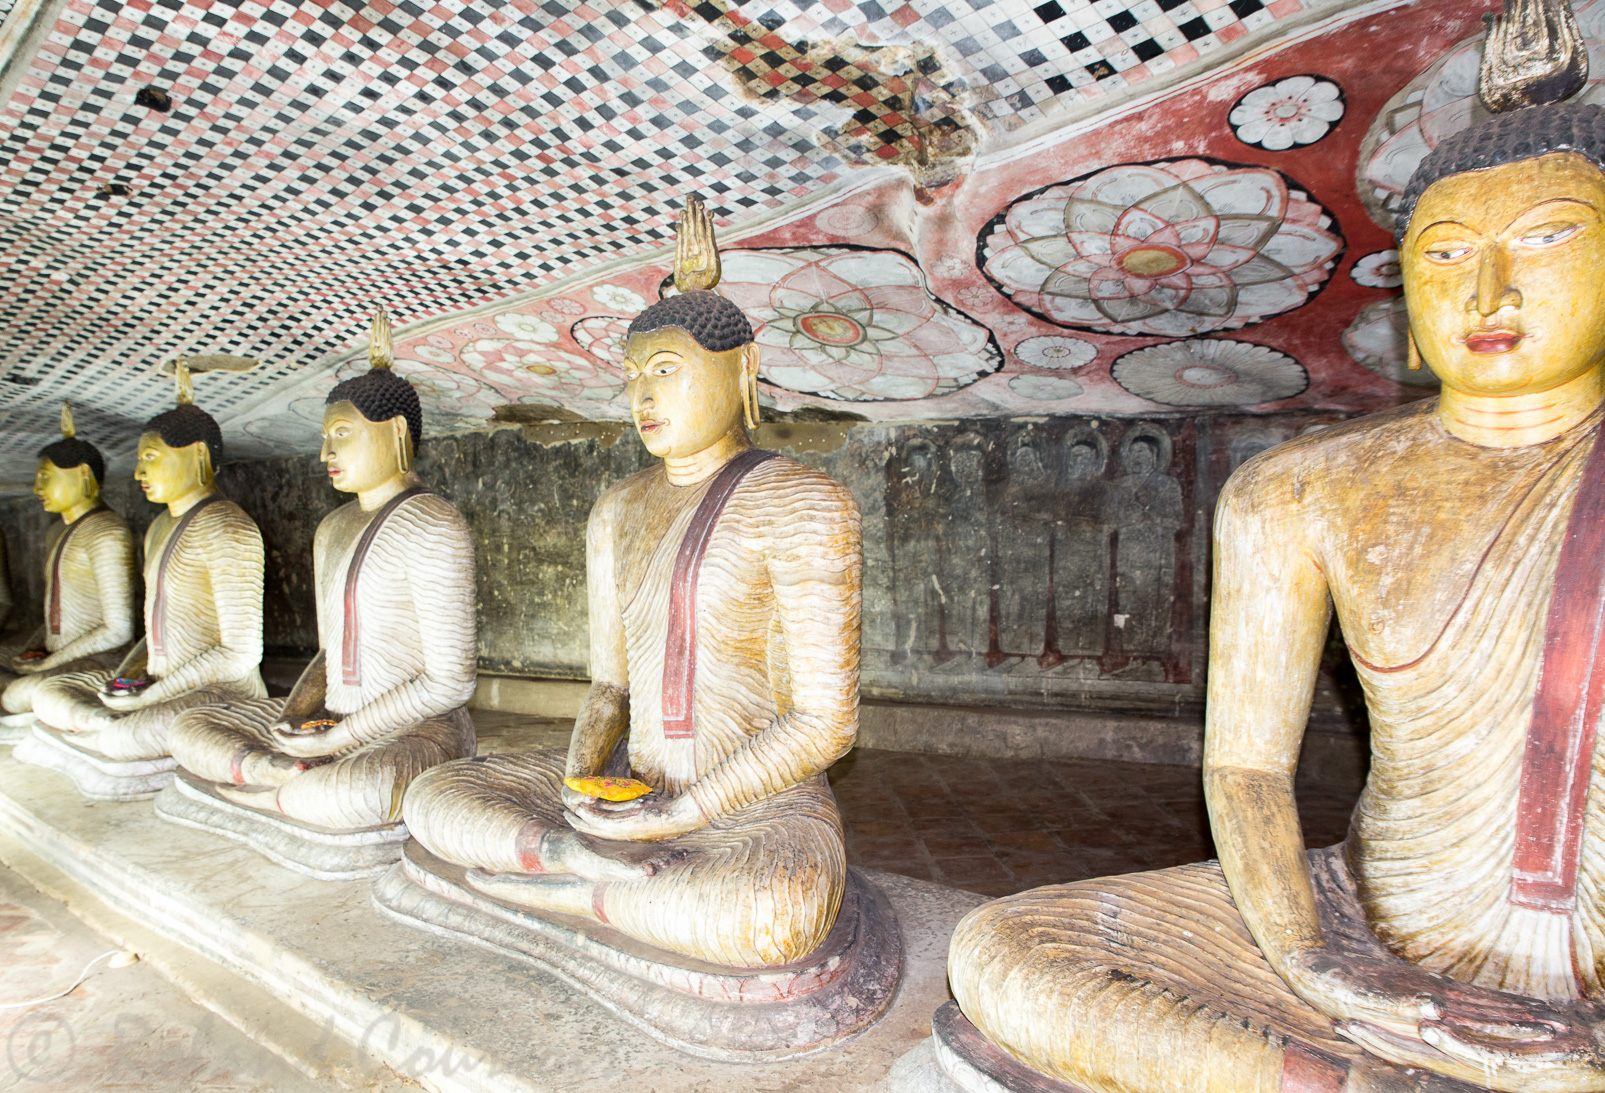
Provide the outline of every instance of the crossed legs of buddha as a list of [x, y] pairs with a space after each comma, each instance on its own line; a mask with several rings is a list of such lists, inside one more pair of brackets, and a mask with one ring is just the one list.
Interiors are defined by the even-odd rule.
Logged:
[[34, 693], [34, 712], [40, 722], [66, 735], [74, 745], [116, 761], [152, 759], [168, 755], [168, 735], [172, 722], [181, 712], [199, 706], [238, 700], [242, 695], [226, 687], [206, 687], [145, 707], [123, 713], [114, 712], [99, 701], [99, 694], [115, 672], [111, 669], [65, 673], [43, 680]]
[[[1238, 914], [1217, 862], [1040, 888], [980, 906], [961, 921], [950, 944], [949, 978], [959, 1006], [990, 1042], [1035, 1069], [1096, 1093], [1269, 1093], [1323, 1089], [1355, 1093], [1469, 1093], [1470, 1087], [1447, 1078], [1391, 1066], [1339, 1036], [1331, 1021], [1294, 995], [1267, 962]], [[1334, 914], [1365, 930], [1336, 847], [1311, 856], [1324, 919]]]
[[469, 868], [469, 882], [494, 898], [538, 910], [590, 917], [657, 947], [717, 963], [748, 967], [780, 965], [805, 957], [824, 941], [834, 924], [845, 886], [845, 855], [839, 813], [827, 784], [819, 777], [747, 806], [679, 838], [653, 843], [612, 842], [576, 833], [563, 819], [562, 780], [566, 752], [555, 750], [522, 755], [495, 755], [438, 766], [416, 780], [405, 801], [405, 817], [410, 833], [436, 856]]
[[460, 708], [395, 731], [377, 741], [317, 759], [299, 759], [279, 751], [270, 728], [282, 718], [284, 699], [257, 699], [206, 706], [186, 712], [176, 719], [168, 737], [171, 753], [188, 772], [214, 783], [219, 795], [235, 803], [321, 827], [348, 830], [394, 823], [400, 819], [403, 796], [415, 778], [437, 764], [474, 754], [476, 742], [473, 724], [466, 710]]

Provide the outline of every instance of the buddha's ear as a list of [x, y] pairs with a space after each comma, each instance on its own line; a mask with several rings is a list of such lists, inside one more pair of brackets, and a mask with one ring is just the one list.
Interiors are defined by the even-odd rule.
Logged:
[[749, 430], [756, 429], [761, 421], [761, 410], [759, 402], [757, 381], [760, 356], [758, 344], [754, 341], [741, 347], [740, 387], [744, 416]]
[[398, 467], [401, 473], [407, 473], [411, 471], [415, 454], [408, 422], [404, 415], [398, 415], [389, 420], [395, 438]]
[[82, 463], [76, 468], [80, 475], [84, 495], [88, 497], [98, 496], [99, 485], [88, 463]]
[[215, 480], [215, 469], [212, 465], [210, 447], [205, 441], [200, 441], [191, 446], [196, 452], [197, 481], [204, 485], [209, 485]]

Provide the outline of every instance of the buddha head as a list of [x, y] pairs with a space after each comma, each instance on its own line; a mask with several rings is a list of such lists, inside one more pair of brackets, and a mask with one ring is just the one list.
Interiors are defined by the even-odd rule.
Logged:
[[1508, 13], [1492, 23], [1484, 56], [1479, 88], [1494, 115], [1444, 139], [1421, 163], [1406, 188], [1398, 221], [1399, 248], [1410, 321], [1412, 368], [1424, 357], [1450, 391], [1493, 397], [1543, 392], [1570, 382], [1599, 367], [1605, 351], [1605, 235], [1605, 108], [1556, 102], [1582, 85], [1575, 61], [1586, 53], [1564, 0], [1529, 0], [1551, 29], [1548, 64], [1538, 63], [1518, 38], [1516, 17]]
[[710, 218], [697, 198], [689, 198], [678, 234], [675, 282], [679, 294], [654, 303], [633, 320], [627, 331], [625, 351], [633, 420], [647, 450], [660, 458], [681, 458], [705, 451], [729, 435], [755, 427], [758, 421], [757, 378], [759, 355], [750, 323], [735, 304], [712, 290], [719, 278], [719, 262]]
[[415, 389], [392, 370], [391, 328], [387, 312], [381, 307], [374, 317], [370, 338], [370, 371], [338, 384], [326, 398], [320, 456], [337, 491], [362, 494], [410, 474], [421, 436], [423, 411]]
[[61, 411], [62, 439], [46, 446], [39, 451], [34, 493], [40, 498], [44, 511], [72, 516], [97, 505], [104, 476], [104, 461], [100, 452], [90, 443], [77, 439], [70, 405], [64, 400]]
[[134, 476], [150, 502], [171, 504], [198, 493], [210, 492], [214, 484], [216, 468], [222, 463], [224, 451], [220, 426], [214, 418], [194, 404], [187, 361], [181, 358], [173, 363], [178, 405], [148, 421], [138, 443]]

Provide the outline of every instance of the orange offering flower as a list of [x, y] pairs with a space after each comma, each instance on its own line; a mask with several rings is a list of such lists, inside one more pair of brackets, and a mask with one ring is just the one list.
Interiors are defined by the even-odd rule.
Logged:
[[577, 792], [609, 801], [620, 802], [632, 800], [652, 792], [652, 787], [642, 781], [631, 778], [601, 777], [565, 777], [564, 784]]

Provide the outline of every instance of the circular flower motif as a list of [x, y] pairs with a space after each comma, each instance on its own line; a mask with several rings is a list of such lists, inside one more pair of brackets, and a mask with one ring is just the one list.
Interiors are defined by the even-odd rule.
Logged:
[[502, 339], [482, 339], [465, 346], [462, 351], [462, 361], [495, 386], [507, 399], [514, 400], [525, 394], [537, 394], [560, 399], [606, 402], [621, 394], [625, 387], [624, 377], [616, 368], [533, 343]]
[[1082, 385], [1072, 380], [1061, 377], [1034, 375], [1017, 375], [1009, 379], [1008, 384], [1011, 391], [1020, 396], [1035, 401], [1057, 401], [1078, 397], [1083, 391]]
[[936, 260], [935, 265], [936, 271], [944, 277], [956, 277], [963, 273], [967, 267], [965, 260], [957, 255], [944, 255]]
[[616, 316], [587, 316], [571, 326], [571, 335], [580, 348], [608, 364], [622, 367], [625, 357], [624, 349], [629, 320]]
[[1374, 288], [1399, 288], [1402, 284], [1402, 274], [1398, 250], [1388, 249], [1366, 255], [1356, 262], [1350, 272], [1352, 279], [1362, 286]]
[[638, 293], [626, 287], [608, 283], [591, 286], [590, 291], [593, 298], [603, 306], [611, 310], [634, 314], [644, 310], [647, 305], [645, 298]]
[[1375, 302], [1363, 308], [1343, 333], [1341, 338], [1344, 348], [1355, 361], [1370, 372], [1403, 385], [1422, 387], [1437, 387], [1440, 381], [1428, 364], [1417, 370], [1408, 369], [1407, 337], [1408, 317], [1404, 298], [1400, 296]]
[[455, 353], [448, 348], [442, 348], [429, 342], [425, 342], [412, 344], [405, 347], [405, 351], [425, 361], [437, 364], [452, 364], [456, 361]]
[[1261, 345], [1225, 339], [1211, 339], [1168, 342], [1136, 350], [1119, 357], [1110, 370], [1113, 379], [1129, 392], [1158, 403], [1182, 406], [1256, 405], [1293, 397], [1308, 388], [1308, 376], [1304, 368], [1288, 355]]
[[826, 233], [850, 239], [860, 237], [876, 229], [880, 221], [874, 210], [856, 204], [842, 204], [823, 211], [815, 217], [815, 226]]
[[521, 341], [539, 343], [548, 343], [558, 340], [558, 331], [551, 323], [532, 315], [514, 312], [500, 313], [494, 317], [495, 327], [504, 334]]
[[1107, 333], [1187, 336], [1245, 326], [1301, 306], [1327, 278], [1343, 243], [1326, 211], [1274, 170], [1187, 160], [1114, 166], [1022, 197], [998, 215], [982, 232], [983, 272], [1023, 310], [1063, 326]]
[[774, 386], [831, 399], [858, 401], [918, 399], [948, 394], [1001, 367], [1002, 353], [988, 330], [930, 294], [919, 266], [898, 252], [821, 247], [736, 251], [726, 253], [720, 290], [753, 321], [761, 353], [761, 378]]
[[1099, 349], [1094, 344], [1077, 338], [1050, 336], [1042, 336], [1023, 340], [1014, 347], [1013, 354], [1021, 363], [1040, 368], [1072, 369], [1082, 367], [1096, 358]]
[[1330, 80], [1308, 75], [1297, 75], [1255, 88], [1240, 99], [1228, 114], [1228, 121], [1238, 139], [1245, 143], [1276, 151], [1314, 143], [1324, 137], [1344, 114], [1345, 104], [1340, 86]]
[[558, 297], [545, 302], [548, 307], [559, 314], [572, 316], [584, 313], [586, 309], [585, 305], [574, 300], [564, 297]]

